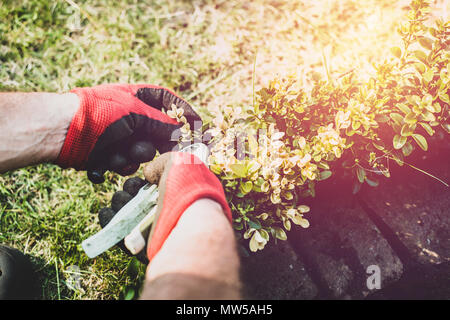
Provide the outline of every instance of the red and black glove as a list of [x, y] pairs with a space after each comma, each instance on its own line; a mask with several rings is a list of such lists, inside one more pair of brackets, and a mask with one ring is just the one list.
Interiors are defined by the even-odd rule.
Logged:
[[[155, 155], [155, 146], [161, 153], [169, 151], [177, 144], [171, 139], [175, 130], [179, 129], [183, 125], [161, 112], [161, 110], [171, 110], [172, 104], [184, 110], [184, 115], [192, 128], [201, 126], [201, 119], [187, 102], [168, 89], [154, 85], [142, 84], [133, 85], [125, 84], [106, 84], [101, 86], [82, 88], [75, 88], [71, 92], [77, 94], [80, 100], [80, 106], [69, 127], [65, 142], [56, 163], [64, 168], [72, 167], [78, 170], [87, 170], [89, 179], [96, 184], [104, 181], [103, 174], [106, 170], [114, 171], [122, 175], [131, 175], [139, 168], [139, 164], [152, 160]], [[199, 124], [194, 125], [197, 120]]]
[[[231, 223], [231, 212], [225, 198], [224, 192], [221, 184], [217, 178], [198, 158], [191, 154], [179, 152], [170, 152], [160, 156], [144, 168], [145, 177], [151, 184], [159, 184], [158, 190], [159, 194], [158, 205], [155, 220], [149, 238], [153, 239], [147, 245], [147, 251], [143, 250], [136, 256], [143, 264], [148, 264], [150, 259], [157, 253], [183, 213], [194, 201], [204, 198], [209, 198], [221, 204], [225, 214]], [[103, 229], [124, 205], [130, 201], [147, 182], [136, 176], [125, 181], [123, 189], [114, 193], [110, 207], [102, 208], [98, 214], [99, 223]], [[118, 245], [127, 255], [132, 255], [121, 240]]]
[[144, 173], [145, 177], [150, 183], [155, 184], [159, 183], [158, 188], [159, 195], [157, 210], [155, 214], [155, 222], [150, 233], [147, 248], [147, 255], [149, 262], [156, 255], [186, 209], [197, 200], [207, 198], [214, 200], [221, 205], [224, 213], [231, 223], [232, 219], [231, 211], [227, 203], [223, 188], [219, 180], [207, 167], [203, 162], [193, 154], [180, 152], [171, 152], [162, 155], [144, 167]]

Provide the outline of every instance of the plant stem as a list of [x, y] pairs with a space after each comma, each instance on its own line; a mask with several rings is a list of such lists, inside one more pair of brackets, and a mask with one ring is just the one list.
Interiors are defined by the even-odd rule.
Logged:
[[387, 155], [386, 156], [387, 158], [395, 161], [399, 161], [403, 164], [405, 164], [412, 168], [433, 178], [445, 185], [447, 187], [449, 187], [449, 185], [445, 182], [431, 174], [425, 171], [410, 164], [405, 162], [402, 160], [398, 159], [394, 159], [394, 158]]

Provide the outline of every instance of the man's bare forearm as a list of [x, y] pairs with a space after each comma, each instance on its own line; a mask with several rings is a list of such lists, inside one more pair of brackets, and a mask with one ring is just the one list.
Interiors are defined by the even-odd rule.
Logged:
[[241, 299], [241, 286], [239, 272], [240, 261], [238, 256], [232, 226], [225, 216], [221, 207], [218, 203], [210, 199], [200, 199], [189, 206], [180, 218], [161, 249], [147, 267], [146, 280], [141, 298], [142, 299]]
[[30, 165], [47, 162], [53, 162], [58, 156], [63, 144], [71, 121], [79, 105], [79, 101], [77, 95], [70, 93], [63, 94], [51, 93], [0, 93], [0, 173]]

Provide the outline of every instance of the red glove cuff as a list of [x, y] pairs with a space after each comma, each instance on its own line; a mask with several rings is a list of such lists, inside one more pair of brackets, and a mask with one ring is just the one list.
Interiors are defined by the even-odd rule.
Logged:
[[216, 176], [194, 155], [182, 152], [173, 154], [173, 164], [165, 181], [165, 190], [162, 209], [159, 216], [155, 229], [147, 249], [147, 255], [150, 261], [156, 255], [184, 212], [191, 204], [200, 199], [205, 198], [211, 199], [219, 203], [222, 207], [225, 215], [230, 222], [232, 221], [232, 215], [225, 196], [222, 185]]
[[80, 105], [68, 129], [67, 135], [64, 144], [58, 157], [56, 163], [63, 168], [73, 167], [78, 170], [83, 169], [89, 154], [92, 150], [98, 138], [104, 130], [106, 126], [105, 122], [109, 119], [111, 110], [110, 101], [102, 99], [98, 99], [91, 88], [75, 88], [71, 92], [77, 94], [80, 100]]

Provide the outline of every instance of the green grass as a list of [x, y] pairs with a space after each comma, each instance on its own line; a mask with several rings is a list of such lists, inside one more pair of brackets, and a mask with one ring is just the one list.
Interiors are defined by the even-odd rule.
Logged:
[[[372, 0], [316, 1], [309, 2], [268, 0], [246, 1], [202, 1], [158, 0], [152, 1], [118, 0], [95, 1], [5, 0], [0, 3], [0, 91], [67, 91], [74, 87], [116, 82], [148, 82], [170, 87], [187, 98], [204, 117], [227, 105], [237, 106], [252, 103], [252, 78], [256, 52], [255, 89], [277, 76], [295, 72], [304, 78], [305, 86], [315, 73], [327, 76], [322, 60], [325, 55], [331, 77], [335, 77], [354, 68], [370, 72], [371, 66], [388, 55], [391, 44], [398, 40], [394, 32], [395, 24], [403, 15], [409, 1]], [[93, 260], [89, 260], [80, 248], [81, 241], [98, 230], [97, 211], [107, 205], [114, 191], [120, 188], [124, 179], [110, 174], [107, 183], [93, 186], [86, 178], [85, 173], [65, 170], [50, 164], [17, 170], [0, 176], [0, 243], [13, 245], [31, 256], [40, 279], [43, 299], [118, 299], [125, 287], [138, 283], [134, 262], [116, 248]], [[71, 290], [67, 285], [70, 268], [75, 265], [81, 269], [81, 290]], [[433, 5], [437, 15], [447, 14], [449, 5], [443, 0], [436, 0]]]

